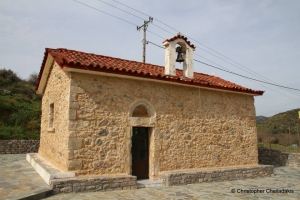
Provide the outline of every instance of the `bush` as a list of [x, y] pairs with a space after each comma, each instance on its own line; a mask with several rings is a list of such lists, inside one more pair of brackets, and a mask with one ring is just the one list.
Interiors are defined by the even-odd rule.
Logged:
[[39, 131], [28, 131], [23, 128], [24, 127], [18, 126], [14, 126], [16, 127], [11, 126], [7, 126], [2, 124], [1, 126], [0, 124], [0, 140], [8, 140], [12, 139], [25, 140], [37, 140], [40, 138]]

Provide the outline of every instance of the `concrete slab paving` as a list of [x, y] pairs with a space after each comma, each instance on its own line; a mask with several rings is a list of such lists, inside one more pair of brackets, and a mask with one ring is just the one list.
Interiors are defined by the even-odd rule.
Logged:
[[26, 154], [0, 154], [0, 199], [19, 199], [38, 194], [39, 193], [48, 191], [50, 188], [40, 176], [36, 172], [32, 167], [26, 160]]
[[[241, 180], [220, 182], [204, 183], [191, 185], [167, 187], [145, 188], [135, 190], [119, 191], [98, 192], [90, 193], [80, 193], [61, 194], [47, 198], [47, 200], [87, 199], [141, 199], [148, 200], [157, 199], [192, 199], [190, 200], [199, 199], [272, 199], [300, 199], [300, 168], [284, 167], [275, 168], [275, 173], [274, 177]], [[282, 190], [290, 192], [294, 193], [279, 193]], [[253, 191], [261, 192], [254, 194]]]

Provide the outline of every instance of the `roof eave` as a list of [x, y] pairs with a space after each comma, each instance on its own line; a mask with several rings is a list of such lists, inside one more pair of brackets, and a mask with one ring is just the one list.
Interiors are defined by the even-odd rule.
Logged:
[[[41, 68], [41, 72], [40, 72], [38, 84], [36, 88], [36, 93], [39, 94], [43, 94], [44, 92], [45, 87], [48, 79], [48, 77], [51, 71], [51, 68], [53, 64], [54, 60], [52, 56], [48, 53], [46, 53], [44, 60], [45, 59], [44, 63]], [[47, 49], [46, 51], [47, 52]]]
[[154, 77], [150, 75], [147, 75], [139, 76], [139, 74], [131, 73], [127, 73], [123, 71], [112, 71], [108, 69], [104, 69], [94, 68], [88, 69], [81, 66], [67, 65], [65, 65], [62, 69], [65, 71], [81, 73], [96, 74], [105, 75], [115, 77], [119, 77], [135, 79], [153, 81], [165, 83], [170, 84], [174, 84], [184, 86], [194, 87], [199, 88], [218, 91], [228, 92], [240, 94], [244, 94], [254, 96], [259, 96], [263, 95], [264, 91], [253, 91], [245, 90], [247, 91], [241, 90], [234, 90], [230, 88], [220, 88], [215, 86], [211, 87], [210, 86], [202, 85], [196, 83], [192, 84], [188, 82], [178, 82], [176, 78], [174, 79], [170, 79], [165, 76], [159, 77]]

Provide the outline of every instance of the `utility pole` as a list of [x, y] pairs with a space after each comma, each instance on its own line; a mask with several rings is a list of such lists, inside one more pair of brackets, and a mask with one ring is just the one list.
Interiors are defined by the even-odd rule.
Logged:
[[148, 21], [144, 21], [144, 24], [143, 25], [139, 27], [140, 26], [137, 26], [137, 30], [140, 30], [142, 27], [144, 32], [143, 39], [143, 61], [145, 64], [146, 56], [146, 31], [149, 23], [153, 21], [153, 18], [151, 17], [150, 16]]
[[291, 140], [290, 133], [290, 129], [291, 125], [289, 125], [289, 141], [290, 145], [288, 146], [291, 146]]
[[298, 139], [298, 147], [300, 147], [300, 143], [299, 130], [299, 124], [300, 120], [299, 120], [297, 125]]
[[300, 117], [300, 111], [298, 111], [298, 122], [297, 126], [298, 138], [298, 146], [300, 149], [300, 140], [299, 131]]

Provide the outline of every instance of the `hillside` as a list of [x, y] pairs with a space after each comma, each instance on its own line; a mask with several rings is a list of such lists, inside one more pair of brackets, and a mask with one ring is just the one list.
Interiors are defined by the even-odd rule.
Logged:
[[37, 79], [37, 74], [31, 74], [28, 80], [23, 80], [16, 75], [13, 71], [4, 69], [0, 69], [0, 134], [0, 140], [7, 139], [39, 139], [40, 128], [41, 104], [41, 96], [35, 93], [35, 87]]
[[[296, 109], [295, 109], [280, 113], [268, 118], [265, 120], [259, 123], [259, 121], [257, 124], [258, 138], [260, 142], [270, 143], [276, 143], [284, 145], [294, 144], [295, 143], [299, 143], [298, 138], [298, 112], [300, 108]], [[290, 135], [289, 132], [289, 128], [290, 130]]]

